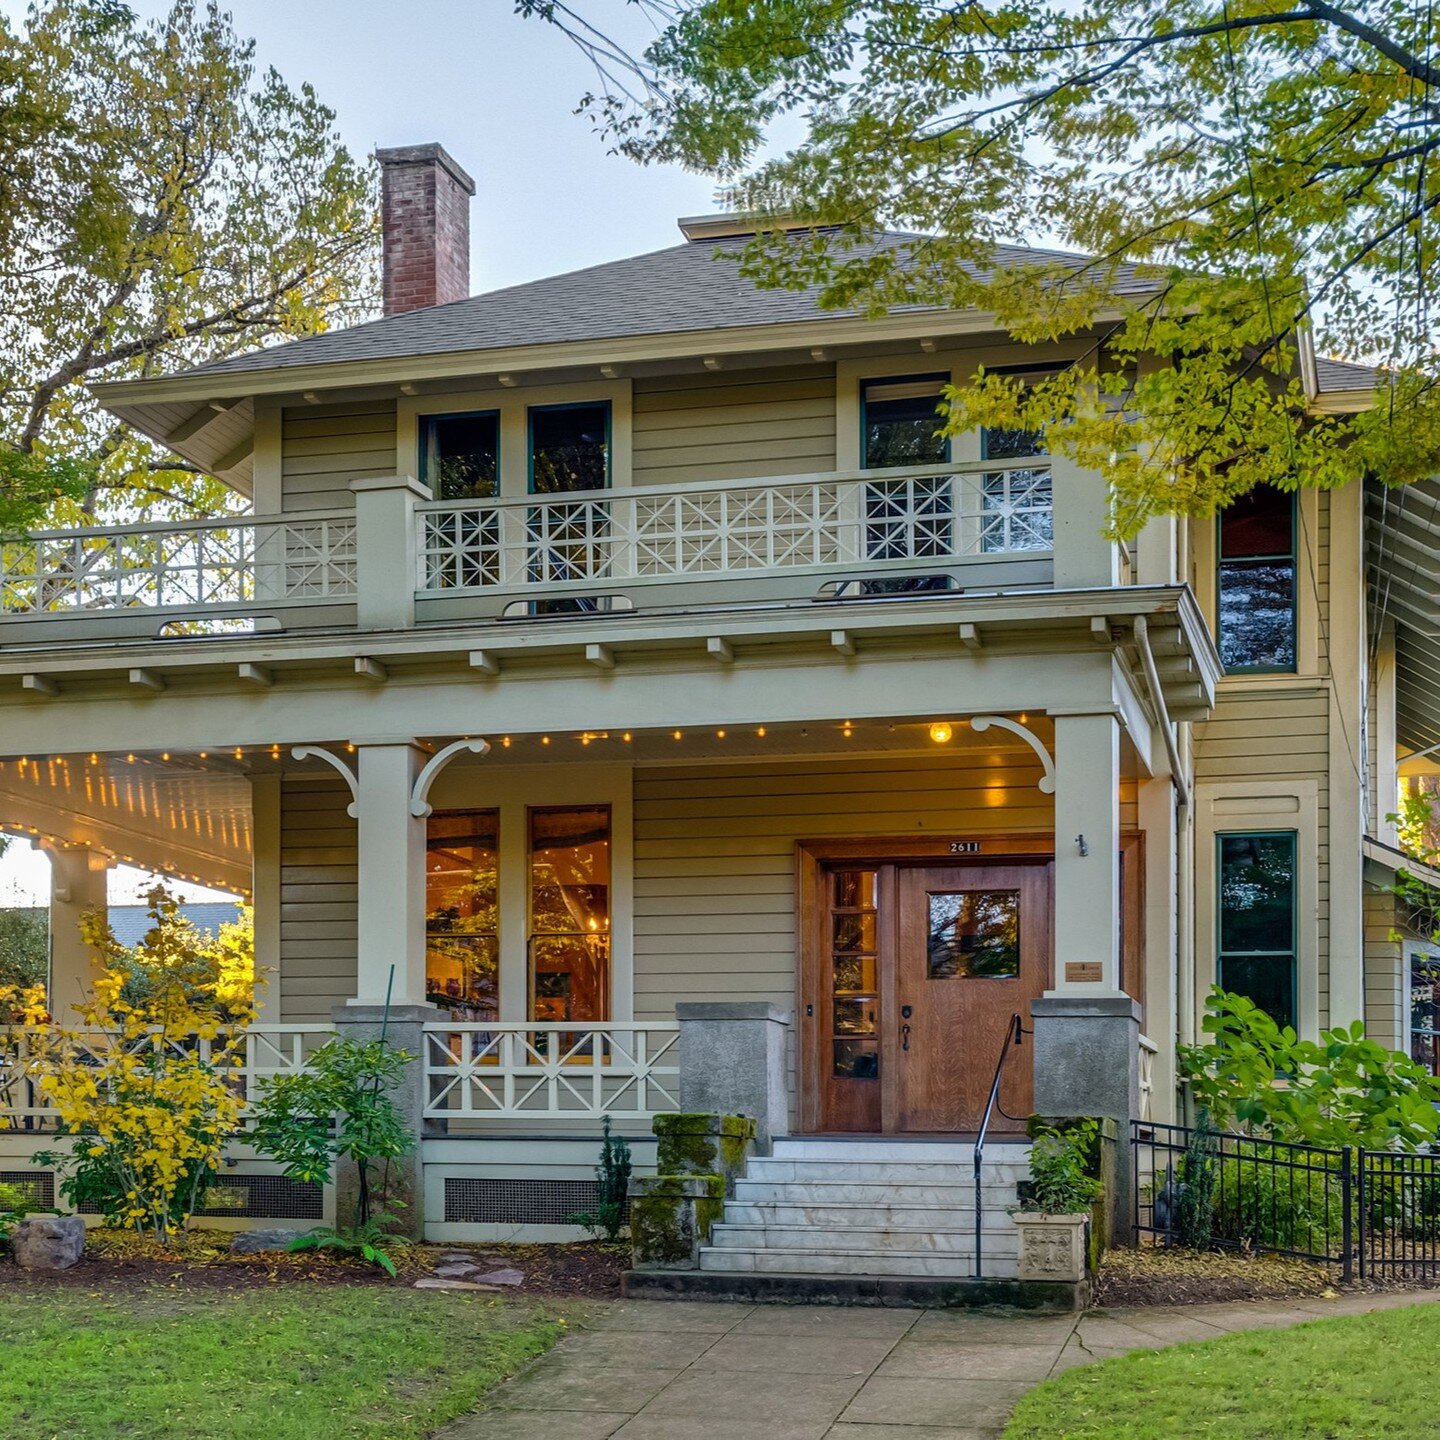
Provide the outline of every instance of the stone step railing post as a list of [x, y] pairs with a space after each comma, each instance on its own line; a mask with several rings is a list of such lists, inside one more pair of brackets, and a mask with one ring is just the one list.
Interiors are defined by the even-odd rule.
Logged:
[[756, 1123], [755, 1148], [761, 1153], [768, 1152], [773, 1136], [788, 1134], [788, 1093], [786, 1081], [786, 1050], [792, 1012], [763, 1001], [726, 1001], [722, 1002], [688, 1002], [677, 1004], [680, 1106], [681, 1113], [749, 1117]]

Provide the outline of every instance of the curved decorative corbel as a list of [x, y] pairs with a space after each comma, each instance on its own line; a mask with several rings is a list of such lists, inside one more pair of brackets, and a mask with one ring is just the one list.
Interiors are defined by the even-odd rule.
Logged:
[[351, 818], [358, 818], [358, 776], [339, 756], [324, 747], [303, 745], [292, 748], [292, 754], [294, 760], [301, 761], [313, 758], [323, 760], [336, 770], [345, 782], [351, 794], [351, 800], [346, 812]]
[[970, 727], [977, 732], [983, 732], [994, 726], [1013, 733], [1028, 745], [1039, 759], [1044, 773], [1038, 783], [1038, 789], [1045, 794], [1053, 794], [1056, 786], [1054, 760], [1039, 737], [1019, 722], [1004, 716], [994, 715], [971, 716]]
[[482, 739], [462, 739], [445, 746], [431, 757], [418, 774], [412, 792], [410, 807], [411, 815], [417, 818], [427, 818], [433, 811], [428, 801], [428, 795], [431, 785], [441, 769], [457, 754], [465, 750], [484, 756], [491, 748], [488, 742]]

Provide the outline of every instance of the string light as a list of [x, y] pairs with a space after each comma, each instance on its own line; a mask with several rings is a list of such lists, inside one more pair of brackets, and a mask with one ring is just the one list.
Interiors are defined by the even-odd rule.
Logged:
[[506, 736], [502, 738], [501, 744], [503, 748], [511, 748], [511, 737]]
[[623, 741], [628, 744], [632, 739], [631, 732], [623, 732]]
[[550, 743], [550, 736], [541, 736], [541, 744], [548, 746]]
[[929, 737], [935, 744], [944, 744], [952, 740], [953, 730], [951, 724], [944, 722], [935, 722], [929, 726]]
[[722, 740], [726, 738], [726, 731], [723, 729], [719, 729], [716, 733], [718, 738]]
[[757, 736], [763, 739], [766, 735], [766, 727], [762, 726], [757, 728]]
[[678, 742], [682, 739], [682, 733], [679, 729], [673, 732], [673, 739]]

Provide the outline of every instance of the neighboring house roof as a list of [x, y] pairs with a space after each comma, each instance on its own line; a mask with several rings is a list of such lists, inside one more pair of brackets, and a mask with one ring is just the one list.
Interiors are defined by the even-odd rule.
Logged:
[[1316, 356], [1316, 369], [1319, 392], [1324, 393], [1341, 391], [1372, 390], [1376, 384], [1381, 372], [1370, 366]]
[[[397, 315], [207, 364], [182, 374], [217, 376], [278, 368], [609, 339], [811, 321], [859, 312], [821, 308], [818, 289], [762, 289], [740, 275], [735, 259], [750, 237], [702, 240]], [[994, 253], [997, 267], [1085, 265], [1087, 256], [1059, 251], [1000, 244]], [[915, 263], [923, 264], [924, 236], [888, 231], [857, 255], [922, 247]], [[1155, 288], [1156, 281], [1131, 265], [1119, 270], [1114, 288], [1116, 294], [1138, 294]], [[940, 307], [896, 307], [915, 314]]]
[[[154, 922], [146, 906], [137, 904], [108, 907], [108, 918], [111, 929], [118, 943], [131, 948], [139, 944]], [[201, 932], [212, 935], [218, 932], [221, 925], [239, 919], [240, 908], [237, 902], [197, 902], [180, 905], [179, 916], [191, 921]]]

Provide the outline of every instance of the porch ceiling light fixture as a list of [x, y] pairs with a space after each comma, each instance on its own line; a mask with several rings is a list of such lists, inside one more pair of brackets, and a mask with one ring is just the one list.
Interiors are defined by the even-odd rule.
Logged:
[[953, 728], [948, 722], [935, 722], [929, 726], [929, 737], [935, 744], [945, 744], [950, 742], [953, 737]]

